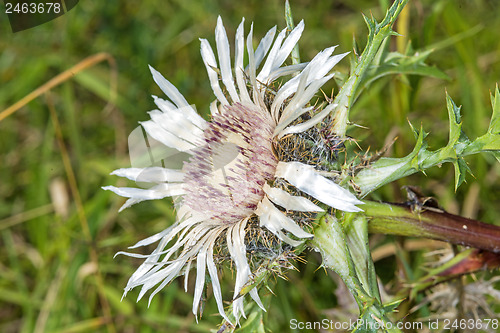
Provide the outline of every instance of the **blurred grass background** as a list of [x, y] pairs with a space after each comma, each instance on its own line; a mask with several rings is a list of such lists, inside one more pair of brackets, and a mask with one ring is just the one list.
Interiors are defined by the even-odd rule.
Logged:
[[[213, 298], [209, 298], [199, 325], [191, 313], [192, 294], [183, 292], [180, 279], [154, 297], [149, 308], [147, 298], [136, 304], [136, 289], [120, 302], [123, 287], [141, 260], [120, 256], [113, 259], [115, 253], [165, 228], [175, 219], [169, 200], [146, 202], [117, 214], [123, 199], [100, 188], [104, 185], [126, 185], [108, 174], [114, 169], [128, 166], [127, 136], [154, 106], [150, 94], [162, 95], [146, 68], [149, 63], [165, 75], [204, 116], [213, 97], [199, 53], [199, 36], [212, 41], [217, 15], [221, 15], [231, 40], [242, 16], [254, 24], [254, 36], [260, 39], [271, 26], [285, 27], [283, 1], [259, 2], [173, 0], [144, 2], [82, 1], [66, 15], [38, 27], [12, 34], [5, 13], [0, 13], [0, 113], [55, 76], [88, 57], [101, 52], [107, 53], [111, 62], [104, 61], [78, 73], [0, 122], [0, 332], [206, 332], [220, 324]], [[412, 151], [414, 140], [406, 119], [430, 132], [429, 143], [436, 149], [446, 144], [448, 127], [445, 103], [445, 89], [462, 109], [465, 133], [472, 139], [486, 132], [491, 111], [489, 90], [493, 90], [500, 77], [500, 5], [495, 0], [413, 0], [395, 27], [405, 36], [391, 40], [391, 49], [403, 52], [410, 40], [414, 49], [436, 49], [427, 62], [442, 69], [450, 77], [449, 81], [430, 78], [394, 76], [377, 81], [360, 97], [350, 117], [351, 121], [370, 129], [353, 128], [348, 134], [360, 140], [358, 144], [373, 151], [399, 136], [389, 154], [400, 157]], [[382, 188], [371, 198], [392, 201], [405, 200], [400, 188], [403, 184], [419, 185], [427, 195], [434, 195], [448, 211], [499, 225], [499, 166], [490, 155], [467, 159], [474, 174], [455, 194], [452, 165], [446, 165]], [[298, 271], [288, 272], [288, 281], [278, 278], [272, 282], [274, 295], [263, 289], [261, 295], [269, 295], [266, 328], [275, 332], [289, 332], [289, 319], [316, 321], [338, 314], [339, 305], [347, 309], [345, 294], [332, 274], [319, 270], [320, 260], [315, 253], [303, 256], [309, 264], [297, 263]], [[362, 48], [366, 40], [366, 30], [361, 12], [381, 19], [389, 1], [298, 1], [290, 1], [295, 19], [305, 18], [306, 29], [300, 43], [302, 61], [306, 61], [328, 46], [338, 44], [337, 53], [351, 51], [353, 34]], [[397, 275], [394, 257], [379, 265], [386, 281]], [[232, 296], [231, 271], [225, 270], [223, 291], [227, 301]], [[419, 256], [410, 263], [410, 271], [419, 275]], [[349, 64], [345, 59], [335, 70], [348, 74]], [[333, 82], [325, 91], [335, 88]]]

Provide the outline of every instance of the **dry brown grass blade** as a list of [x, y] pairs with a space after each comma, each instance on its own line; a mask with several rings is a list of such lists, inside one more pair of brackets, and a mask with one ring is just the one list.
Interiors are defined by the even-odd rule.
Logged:
[[48, 205], [41, 206], [21, 213], [4, 219], [0, 220], [0, 231], [4, 229], [9, 228], [15, 225], [20, 224], [35, 218], [51, 213], [54, 209], [52, 204], [46, 204]]
[[[71, 78], [78, 73], [103, 61], [106, 60], [114, 70], [116, 66], [115, 60], [109, 53], [98, 53], [88, 57], [83, 60], [74, 66], [61, 73], [30, 93], [20, 100], [0, 113], [0, 122], [33, 100], [49, 90]], [[116, 71], [112, 70], [111, 89], [111, 93], [110, 100], [113, 101], [116, 94]]]

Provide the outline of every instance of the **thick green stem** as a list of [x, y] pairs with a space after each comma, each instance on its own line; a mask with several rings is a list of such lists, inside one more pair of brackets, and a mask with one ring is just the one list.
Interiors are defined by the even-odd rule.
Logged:
[[472, 247], [496, 253], [500, 253], [500, 227], [493, 225], [455, 215], [437, 209], [427, 210], [424, 206], [420, 212], [413, 212], [409, 205], [401, 204], [378, 203], [369, 201], [365, 201], [365, 205], [363, 205], [364, 213], [368, 219], [369, 232], [378, 233], [429, 238]]

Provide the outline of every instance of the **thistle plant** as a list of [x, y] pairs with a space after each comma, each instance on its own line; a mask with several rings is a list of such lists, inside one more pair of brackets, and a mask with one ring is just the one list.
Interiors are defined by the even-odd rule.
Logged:
[[[247, 257], [248, 241], [275, 253], [285, 252], [290, 246], [295, 247], [314, 235], [301, 228], [309, 225], [314, 213], [326, 211], [309, 199], [313, 198], [335, 209], [353, 212], [362, 210], [355, 205], [363, 204], [350, 192], [324, 176], [313, 166], [291, 158], [287, 153], [281, 152], [280, 139], [287, 135], [306, 132], [321, 121], [333, 109], [334, 105], [306, 106], [321, 86], [334, 75], [326, 75], [346, 54], [332, 55], [335, 46], [324, 50], [308, 63], [281, 67], [300, 37], [304, 27], [303, 21], [286, 36], [287, 30], [282, 30], [274, 40], [276, 28], [271, 28], [254, 52], [252, 27], [246, 41], [249, 63], [244, 65], [245, 40], [243, 19], [236, 33], [236, 47], [233, 76], [229, 42], [220, 16], [215, 30], [218, 60], [218, 65], [212, 48], [207, 40], [201, 39], [201, 52], [216, 99], [211, 107], [212, 121], [208, 122], [199, 116], [174, 86], [159, 73], [151, 68], [153, 78], [170, 100], [154, 97], [159, 110], [150, 111], [151, 120], [140, 123], [149, 136], [163, 145], [188, 154], [189, 158], [180, 170], [157, 166], [114, 170], [113, 174], [137, 181], [152, 183], [152, 187], [145, 189], [107, 186], [103, 188], [128, 198], [121, 210], [143, 201], [177, 196], [177, 222], [163, 231], [136, 244], [133, 248], [159, 242], [157, 249], [150, 255], [129, 280], [125, 292], [137, 286], [142, 286], [139, 299], [150, 289], [160, 284], [151, 295], [152, 297], [178, 275], [185, 274], [186, 286], [192, 262], [196, 262], [196, 285], [194, 294], [193, 313], [197, 315], [205, 283], [205, 273], [208, 269], [220, 314], [231, 324], [237, 323], [240, 317], [245, 315], [241, 290], [253, 276]], [[225, 316], [215, 258], [229, 256], [236, 266], [236, 277], [233, 307], [234, 321]], [[289, 74], [297, 74], [277, 89], [272, 89], [276, 79]], [[256, 288], [250, 288], [249, 295], [264, 310]], [[306, 216], [296, 220], [286, 214], [290, 211], [301, 212]], [[306, 112], [314, 115], [305, 122], [301, 118]], [[299, 190], [310, 198], [297, 195]], [[225, 89], [220, 88], [219, 75]]]
[[[215, 50], [207, 39], [201, 39], [201, 54], [215, 98], [210, 107], [211, 121], [203, 119], [176, 88], [161, 74], [151, 67], [152, 77], [166, 96], [152, 96], [158, 109], [149, 112], [151, 120], [140, 123], [146, 134], [148, 162], [132, 160], [133, 167], [115, 170], [113, 174], [137, 182], [139, 187], [103, 187], [127, 198], [122, 210], [146, 200], [156, 200], [172, 197], [176, 211], [176, 222], [157, 234], [138, 242], [132, 248], [159, 243], [151, 254], [123, 252], [118, 253], [145, 259], [129, 280], [124, 295], [136, 287], [140, 287], [139, 300], [150, 291], [150, 299], [180, 275], [184, 277], [186, 292], [190, 275], [195, 275], [194, 298], [192, 312], [198, 317], [202, 313], [205, 289], [210, 285], [219, 313], [223, 319], [219, 332], [240, 331], [265, 332], [263, 321], [266, 305], [259, 296], [268, 289], [274, 275], [285, 275], [303, 251], [314, 250], [321, 254], [323, 267], [336, 271], [352, 294], [359, 309], [359, 321], [352, 329], [359, 332], [400, 331], [393, 323], [392, 312], [403, 302], [404, 296], [388, 301], [382, 299], [377, 277], [369, 246], [369, 232], [437, 239], [486, 251], [491, 256], [479, 266], [494, 268], [498, 265], [497, 254], [500, 250], [500, 228], [450, 214], [409, 188], [408, 202], [397, 204], [369, 201], [371, 192], [394, 181], [448, 162], [454, 165], [456, 189], [463, 183], [469, 170], [464, 157], [480, 153], [492, 154], [500, 160], [500, 94], [497, 87], [492, 97], [493, 115], [485, 134], [472, 140], [462, 130], [461, 110], [447, 94], [446, 101], [449, 120], [449, 138], [446, 147], [430, 150], [426, 131], [410, 124], [416, 140], [414, 149], [403, 157], [388, 157], [362, 150], [353, 143], [357, 140], [348, 136], [350, 112], [357, 99], [376, 80], [386, 75], [405, 74], [445, 77], [442, 72], [425, 63], [431, 51], [417, 52], [408, 48], [407, 55], [389, 51], [389, 38], [398, 34], [392, 27], [408, 0], [399, 0], [394, 2], [380, 23], [373, 17], [364, 17], [368, 28], [368, 39], [362, 53], [355, 48], [351, 56], [351, 73], [341, 81], [339, 91], [334, 98], [322, 98], [319, 93], [322, 86], [335, 77], [331, 73], [338, 62], [347, 60], [347, 54], [334, 54], [335, 46], [328, 47], [306, 62], [300, 57], [299, 40], [308, 22], [301, 21], [295, 26], [288, 1], [285, 12], [287, 27], [278, 33], [275, 26], [254, 47], [253, 24], [245, 38], [245, 20], [237, 27], [233, 45], [219, 16], [215, 30]], [[443, 265], [406, 295], [414, 299], [422, 292], [440, 281], [470, 273], [476, 269], [459, 269], [464, 262], [454, 258], [457, 268], [452, 275]], [[225, 265], [236, 271], [233, 294], [229, 307], [225, 306], [219, 273]], [[461, 259], [479, 258], [477, 253], [463, 252]], [[182, 162], [174, 167], [173, 159]]]

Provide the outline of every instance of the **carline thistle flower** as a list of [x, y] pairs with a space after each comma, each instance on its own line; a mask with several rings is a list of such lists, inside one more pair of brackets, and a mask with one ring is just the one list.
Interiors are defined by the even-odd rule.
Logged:
[[[335, 47], [328, 48], [316, 55], [310, 62], [287, 66], [282, 66], [303, 33], [304, 25], [303, 20], [287, 36], [286, 28], [275, 37], [276, 27], [270, 29], [254, 51], [252, 25], [245, 44], [243, 19], [236, 32], [234, 68], [231, 62], [229, 41], [220, 16], [215, 31], [218, 61], [207, 39], [201, 39], [201, 53], [216, 100], [210, 106], [212, 120], [208, 122], [203, 119], [172, 84], [154, 69], [150, 68], [155, 81], [170, 100], [166, 100], [153, 96], [159, 110], [150, 111], [151, 120], [140, 123], [147, 134], [167, 147], [189, 154], [181, 169], [169, 169], [159, 166], [119, 169], [111, 174], [153, 184], [151, 188], [103, 187], [129, 199], [120, 210], [142, 201], [173, 197], [176, 209], [176, 223], [165, 230], [139, 242], [130, 248], [135, 248], [159, 242], [157, 248], [149, 255], [118, 252], [131, 256], [147, 258], [129, 279], [124, 294], [135, 287], [142, 286], [138, 299], [158, 284], [150, 299], [176, 277], [185, 274], [185, 291], [192, 263], [196, 263], [196, 277], [192, 312], [197, 315], [205, 283], [206, 269], [210, 277], [213, 291], [220, 314], [230, 323], [224, 309], [215, 258], [218, 254], [213, 249], [223, 244], [236, 269], [233, 308], [233, 314], [236, 320], [245, 315], [243, 309], [243, 297], [238, 297], [241, 290], [254, 277], [247, 255], [249, 225], [273, 236], [277, 241], [293, 248], [314, 235], [306, 233], [289, 212], [317, 213], [324, 210], [312, 201], [317, 200], [333, 208], [350, 212], [361, 211], [356, 205], [361, 203], [353, 194], [317, 172], [314, 166], [297, 161], [280, 161], [275, 148], [281, 138], [309, 130], [319, 123], [331, 112], [335, 105], [329, 105], [318, 110], [309, 105], [310, 100], [333, 75], [328, 73], [346, 54], [332, 55]], [[292, 194], [273, 184], [284, 180], [296, 191]], [[264, 310], [257, 291], [254, 287], [248, 294]], [[277, 90], [272, 87], [279, 78], [282, 85]], [[248, 65], [244, 65], [245, 48], [248, 55]], [[304, 118], [305, 113], [312, 115]]]

